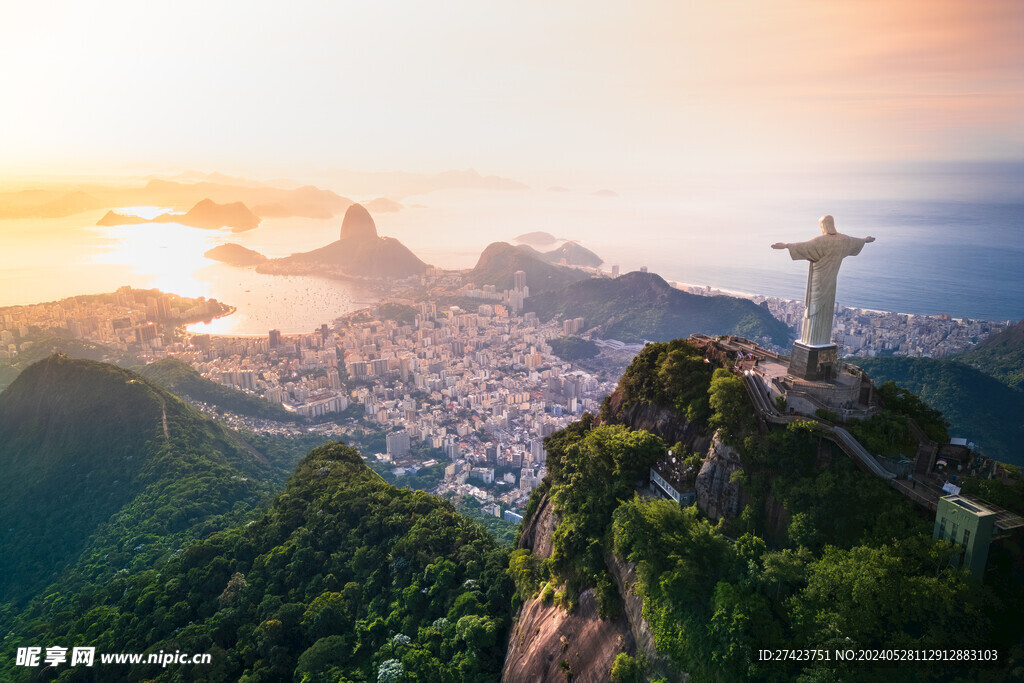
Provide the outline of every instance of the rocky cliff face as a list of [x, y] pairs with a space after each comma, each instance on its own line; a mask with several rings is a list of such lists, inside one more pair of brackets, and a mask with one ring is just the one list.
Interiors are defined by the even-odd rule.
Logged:
[[378, 235], [375, 224], [368, 210], [361, 205], [357, 203], [349, 207], [346, 211], [340, 232], [340, 240], [354, 238], [362, 240], [377, 238]]
[[692, 452], [697, 453], [706, 451], [711, 441], [709, 437], [703, 435], [700, 424], [688, 422], [673, 409], [646, 403], [634, 403], [623, 407], [622, 392], [618, 389], [609, 396], [609, 414], [613, 416], [608, 423], [625, 425], [633, 429], [643, 429], [659, 436], [670, 446], [681, 442]]
[[550, 558], [552, 551], [552, 539], [554, 530], [557, 525], [557, 520], [548, 493], [544, 493], [535, 512], [525, 521], [518, 545], [518, 548], [530, 549], [535, 557]]
[[[633, 653], [634, 644], [631, 626], [624, 615], [614, 619], [601, 619], [592, 589], [581, 593], [577, 608], [571, 614], [555, 604], [544, 605], [539, 595], [526, 601], [519, 613], [511, 633], [501, 680], [511, 683], [557, 680], [588, 681], [606, 681], [615, 658], [621, 652]], [[552, 537], [558, 523], [549, 494], [545, 493], [533, 514], [525, 520], [518, 547], [529, 549], [536, 557], [547, 558], [552, 554]]]
[[607, 681], [615, 658], [621, 652], [633, 652], [634, 646], [630, 625], [624, 616], [613, 619], [599, 619], [597, 602], [592, 590], [586, 590], [581, 595], [576, 609], [571, 613], [553, 604], [544, 605], [538, 596], [525, 603], [513, 628], [502, 674], [502, 680], [510, 683], [571, 680], [575, 683]]
[[643, 602], [641, 597], [635, 593], [636, 577], [634, 564], [612, 557], [609, 562], [609, 569], [622, 598], [624, 615], [630, 626], [632, 636], [636, 644], [636, 651], [645, 655], [649, 668], [649, 677], [656, 679], [663, 678], [672, 683], [685, 683], [689, 679], [688, 675], [680, 672], [672, 665], [668, 657], [657, 652], [652, 631], [642, 614]]
[[732, 473], [742, 469], [739, 453], [721, 440], [719, 432], [715, 432], [705, 460], [697, 477], [695, 486], [698, 507], [705, 515], [714, 520], [736, 517], [742, 509], [743, 501], [742, 493], [739, 483], [731, 481]]
[[[641, 651], [647, 658], [652, 676], [665, 678], [672, 683], [684, 683], [688, 678], [674, 669], [666, 656], [657, 654], [651, 629], [642, 616], [642, 600], [635, 592], [635, 568], [630, 563], [608, 557], [608, 567], [622, 598], [624, 607], [622, 614], [615, 619], [600, 619], [593, 590], [585, 590], [572, 614], [553, 604], [545, 605], [538, 596], [527, 601], [520, 611], [510, 637], [502, 678], [506, 682], [563, 680], [580, 681], [607, 681], [616, 655], [624, 652], [631, 655]], [[552, 551], [552, 537], [558, 522], [549, 497], [545, 493], [534, 513], [525, 522], [518, 547], [530, 549], [536, 557], [549, 558]]]

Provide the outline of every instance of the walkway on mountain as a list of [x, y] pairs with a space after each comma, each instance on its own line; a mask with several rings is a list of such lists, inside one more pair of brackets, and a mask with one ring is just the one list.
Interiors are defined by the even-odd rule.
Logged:
[[[883, 480], [901, 494], [933, 512], [936, 508], [938, 500], [948, 494], [931, 472], [940, 446], [928, 437], [916, 422], [908, 418], [908, 424], [919, 445], [914, 474], [909, 479], [900, 479], [889, 471], [846, 430], [816, 417], [782, 414], [777, 408], [762, 377], [751, 369], [745, 369], [741, 373], [745, 388], [760, 417], [769, 423], [782, 425], [800, 421], [813, 422], [818, 433], [834, 442], [858, 465]], [[1024, 527], [1024, 517], [1018, 514], [974, 496], [970, 496], [996, 513], [996, 530], [1002, 531]], [[728, 343], [760, 361], [778, 360], [778, 356], [761, 348], [754, 343], [740, 338], [729, 338]], [[694, 334], [691, 339], [704, 344], [715, 341], [708, 337]]]
[[169, 441], [169, 434], [166, 411], [166, 404], [164, 398], [158, 394], [158, 398], [161, 404], [162, 414], [162, 421], [163, 431], [166, 439]]
[[759, 415], [768, 422], [775, 424], [787, 424], [800, 420], [814, 422], [820, 433], [838, 445], [849, 457], [876, 476], [886, 480], [895, 480], [895, 475], [883, 467], [874, 456], [863, 447], [847, 430], [813, 417], [780, 414], [770, 397], [761, 377], [750, 370], [743, 372], [744, 385]]

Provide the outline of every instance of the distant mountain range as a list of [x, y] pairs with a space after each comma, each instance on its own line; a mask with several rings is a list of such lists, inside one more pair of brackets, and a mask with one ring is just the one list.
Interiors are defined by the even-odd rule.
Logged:
[[162, 206], [184, 211], [205, 200], [219, 204], [243, 203], [257, 216], [262, 218], [287, 217], [330, 218], [345, 211], [353, 202], [330, 191], [311, 186], [285, 189], [242, 179], [220, 177], [221, 182], [180, 182], [153, 178], [143, 186], [84, 184], [51, 185], [45, 188], [0, 193], [0, 218], [55, 218], [98, 209], [128, 206]]
[[569, 241], [559, 247], [547, 252], [542, 252], [526, 244], [516, 246], [521, 250], [548, 263], [559, 264], [564, 260], [565, 265], [575, 266], [598, 267], [604, 262], [597, 254], [575, 242]]
[[318, 275], [326, 277], [403, 278], [423, 273], [428, 266], [397, 239], [378, 236], [375, 224], [368, 211], [361, 204], [353, 204], [346, 212], [338, 240], [316, 250], [267, 261], [257, 267], [257, 272], [284, 275]]
[[[440, 680], [496, 680], [503, 658], [514, 587], [507, 574], [509, 551], [442, 499], [387, 484], [364, 464], [358, 452], [336, 441], [313, 449], [284, 485], [291, 463], [277, 463], [140, 375], [107, 365], [55, 356], [30, 367], [0, 398], [0, 527], [0, 615], [4, 636], [15, 642], [64, 640], [98, 648], [115, 642], [127, 651], [214, 652], [214, 660], [202, 673], [211, 680], [388, 680], [381, 672], [424, 674]], [[155, 680], [167, 670], [144, 664], [105, 666], [103, 680]], [[0, 679], [14, 681], [34, 672], [0, 657]]]
[[691, 294], [671, 287], [664, 279], [653, 273], [631, 272], [614, 279], [590, 278], [572, 284], [559, 291], [548, 291], [526, 299], [525, 310], [536, 312], [543, 321], [557, 316], [567, 318], [584, 317], [586, 328], [596, 327], [598, 336], [627, 342], [662, 341], [687, 337], [694, 332], [712, 335], [732, 334], [758, 340], [766, 337], [777, 345], [785, 346], [791, 338], [791, 331], [785, 324], [773, 317], [767, 309], [746, 299], [726, 296], [705, 297]]
[[185, 214], [164, 213], [151, 219], [145, 219], [138, 216], [120, 214], [112, 210], [107, 212], [96, 224], [100, 226], [108, 226], [151, 223], [175, 223], [205, 229], [229, 228], [234, 232], [241, 232], [254, 229], [259, 226], [261, 219], [242, 202], [235, 202], [228, 204], [219, 204], [208, 198], [197, 203]]

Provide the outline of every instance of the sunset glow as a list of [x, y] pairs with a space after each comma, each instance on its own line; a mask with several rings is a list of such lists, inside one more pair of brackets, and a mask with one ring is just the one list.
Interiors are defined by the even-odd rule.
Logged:
[[856, 0], [823, 3], [744, 1], [717, 3], [640, 2], [380, 3], [177, 3], [161, 7], [139, 3], [63, 4], [62, 9], [23, 3], [8, 8], [0, 32], [0, 86], [9, 105], [0, 110], [0, 164], [9, 171], [72, 172], [182, 166], [277, 174], [341, 168], [430, 171], [473, 166], [539, 183], [588, 178], [679, 176], [705, 171], [886, 161], [1019, 158], [1024, 152], [1024, 7], [1014, 0], [865, 2]]

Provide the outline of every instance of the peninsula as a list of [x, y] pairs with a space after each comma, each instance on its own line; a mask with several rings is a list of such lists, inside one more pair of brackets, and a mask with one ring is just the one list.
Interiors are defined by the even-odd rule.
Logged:
[[331, 278], [399, 279], [424, 273], [428, 266], [397, 239], [378, 236], [373, 218], [361, 204], [354, 204], [346, 210], [338, 240], [318, 249], [268, 261], [258, 266], [257, 272], [282, 275], [315, 275]]

